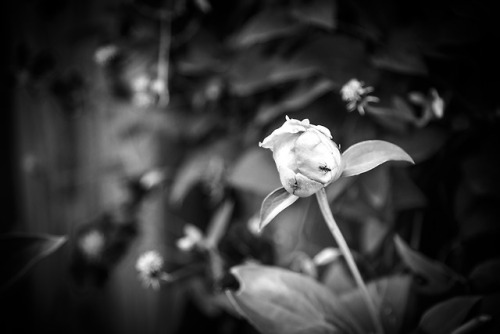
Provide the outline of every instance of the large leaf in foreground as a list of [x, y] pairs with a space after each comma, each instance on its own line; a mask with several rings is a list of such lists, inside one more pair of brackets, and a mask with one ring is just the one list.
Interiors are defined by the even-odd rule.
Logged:
[[298, 200], [299, 197], [289, 193], [282, 187], [277, 189], [272, 192], [263, 200], [260, 212], [260, 221], [259, 228], [262, 229], [268, 224], [282, 211]]
[[413, 159], [402, 149], [398, 146], [388, 142], [379, 140], [370, 140], [355, 144], [348, 148], [342, 155], [345, 164], [342, 176], [351, 176], [360, 174], [368, 171], [388, 161], [405, 161], [414, 163]]
[[232, 274], [236, 277], [240, 284], [238, 291], [228, 293], [229, 297], [233, 299], [242, 314], [246, 318], [260, 331], [265, 334], [294, 334], [301, 333], [305, 334], [326, 333], [364, 333], [358, 325], [356, 318], [346, 310], [340, 306], [338, 298], [327, 289], [312, 278], [295, 272], [276, 267], [256, 265], [244, 265], [231, 268]]
[[40, 234], [39, 235], [17, 234], [0, 235], [0, 252], [2, 255], [0, 259], [0, 266], [2, 269], [2, 273], [0, 281], [0, 289], [6, 288], [18, 279], [40, 260], [54, 252], [66, 242], [67, 238], [64, 236], [56, 236]]

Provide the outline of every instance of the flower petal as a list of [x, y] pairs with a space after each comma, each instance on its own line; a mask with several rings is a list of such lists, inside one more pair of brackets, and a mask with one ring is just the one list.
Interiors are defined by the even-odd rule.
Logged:
[[306, 177], [299, 173], [297, 174], [296, 175], [296, 182], [295, 191], [292, 193], [296, 196], [301, 197], [307, 197], [312, 195], [318, 191], [322, 188], [323, 188], [323, 184], [320, 183], [310, 179]]
[[339, 171], [341, 159], [340, 152], [333, 142], [322, 133], [313, 129], [311, 129], [304, 133], [296, 140], [294, 153], [297, 167], [297, 172], [301, 173], [305, 176], [324, 185], [330, 183], [340, 175]]

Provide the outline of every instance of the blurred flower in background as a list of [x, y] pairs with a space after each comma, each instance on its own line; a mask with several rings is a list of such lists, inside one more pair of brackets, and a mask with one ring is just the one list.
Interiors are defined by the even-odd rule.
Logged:
[[150, 287], [155, 290], [159, 289], [162, 280], [168, 280], [169, 275], [163, 271], [164, 260], [160, 254], [156, 251], [147, 251], [140, 256], [137, 260], [136, 265], [136, 269], [139, 273], [139, 277], [143, 284], [146, 288]]

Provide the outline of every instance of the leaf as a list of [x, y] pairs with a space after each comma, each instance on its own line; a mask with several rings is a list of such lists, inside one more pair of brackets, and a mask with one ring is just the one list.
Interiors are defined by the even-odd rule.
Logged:
[[191, 152], [185, 159], [177, 170], [170, 193], [170, 202], [175, 205], [179, 205], [195, 184], [208, 174], [212, 169], [219, 168], [223, 168], [226, 161], [230, 161], [237, 152], [237, 141], [228, 137], [215, 142]]
[[348, 81], [353, 78], [364, 78], [364, 81], [368, 83], [374, 80], [378, 73], [372, 67], [368, 66], [366, 55], [365, 45], [361, 40], [343, 35], [337, 34], [325, 34], [318, 37], [313, 37], [301, 46], [300, 49], [293, 58], [293, 63], [307, 67], [311, 66], [317, 69], [321, 73], [332, 81], [336, 88], [340, 89]]
[[406, 161], [414, 163], [413, 159], [402, 149], [396, 145], [385, 141], [377, 140], [370, 140], [355, 144], [347, 149], [342, 155], [345, 165], [342, 176], [351, 176], [361, 174], [374, 168], [385, 162], [397, 160], [402, 161]]
[[[367, 286], [368, 291], [378, 311], [385, 334], [397, 334], [402, 332], [403, 324], [409, 320], [408, 317], [412, 317], [411, 306], [413, 306], [409, 303], [412, 283], [412, 278], [407, 275], [399, 275], [395, 276], [384, 277], [369, 283]], [[363, 327], [365, 333], [374, 332], [373, 323], [369, 314], [366, 305], [365, 299], [359, 289], [358, 289], [341, 296], [341, 307], [350, 311], [350, 313], [355, 314], [359, 325]]]
[[305, 1], [295, 2], [291, 11], [292, 16], [301, 21], [309, 24], [314, 25], [331, 30], [336, 28], [336, 17], [337, 5], [336, 1], [328, 0], [309, 0]]
[[422, 191], [418, 188], [414, 181], [409, 177], [407, 169], [394, 169], [392, 172], [393, 179], [392, 186], [392, 199], [395, 210], [399, 211], [404, 210], [419, 208], [424, 208], [427, 204], [427, 200], [425, 196]]
[[277, 189], [272, 192], [263, 200], [260, 212], [260, 221], [259, 228], [262, 229], [268, 224], [282, 211], [299, 199], [300, 198], [289, 193], [282, 187]]
[[300, 26], [294, 22], [288, 17], [286, 12], [282, 10], [264, 10], [249, 20], [243, 28], [236, 35], [231, 38], [230, 44], [236, 47], [248, 47], [255, 44], [269, 41], [279, 37], [290, 35], [296, 31]]
[[281, 100], [277, 103], [271, 104], [264, 104], [257, 113], [256, 120], [257, 124], [266, 124], [275, 118], [283, 114], [296, 111], [306, 106], [329, 91], [332, 91], [333, 86], [330, 80], [322, 78], [313, 83], [307, 82], [301, 84], [295, 89], [288, 94]]
[[407, 125], [416, 123], [418, 120], [409, 104], [401, 97], [395, 94], [391, 99], [391, 104], [388, 106], [380, 106], [377, 104], [370, 104], [365, 107], [366, 113], [371, 115], [377, 122], [387, 129], [403, 133], [407, 133]]
[[234, 202], [228, 199], [218, 208], [211, 219], [207, 229], [205, 243], [208, 248], [213, 248], [217, 246], [219, 242], [226, 232], [229, 223], [233, 212], [234, 206]]
[[279, 175], [271, 155], [267, 154], [265, 150], [255, 147], [255, 148], [247, 150], [235, 163], [228, 177], [229, 184], [236, 188], [246, 191], [250, 191], [263, 196], [267, 195], [272, 191], [281, 186]]
[[353, 290], [357, 287], [352, 275], [345, 262], [342, 258], [338, 258], [338, 259], [328, 264], [320, 277], [320, 280], [324, 286], [328, 288], [332, 292], [336, 295], [340, 295], [344, 294]]
[[244, 315], [258, 330], [265, 334], [326, 333], [364, 333], [359, 327], [354, 316], [338, 305], [338, 299], [329, 291], [315, 280], [307, 276], [277, 267], [254, 265], [245, 265], [231, 268], [231, 273], [236, 277], [240, 284], [239, 290], [234, 292], [228, 292]]
[[318, 72], [316, 64], [305, 64], [297, 61], [287, 60], [277, 56], [271, 57], [259, 54], [258, 50], [252, 50], [247, 52], [242, 52], [234, 61], [229, 72], [230, 88], [234, 94], [241, 96], [245, 96], [253, 94], [269, 88], [275, 85], [296, 80], [308, 78]]
[[481, 299], [481, 297], [475, 296], [462, 296], [460, 297], [456, 297], [449, 299], [434, 306], [425, 312], [420, 321], [419, 328], [422, 333], [433, 334], [450, 333], [464, 322], [472, 309]]
[[379, 210], [383, 208], [387, 202], [391, 191], [391, 177], [389, 171], [388, 166], [381, 166], [381, 167], [371, 171], [364, 174], [359, 177], [358, 181], [360, 185], [361, 189], [366, 196], [368, 201], [372, 207]]
[[384, 139], [389, 141], [399, 146], [407, 152], [414, 160], [417, 163], [427, 160], [439, 151], [444, 145], [448, 137], [448, 133], [442, 128], [435, 126], [427, 126], [411, 133], [398, 136], [389, 134]]
[[489, 293], [500, 291], [500, 259], [494, 259], [486, 261], [475, 267], [469, 275], [468, 280], [472, 289], [476, 293], [480, 293], [484, 294]]
[[421, 53], [420, 36], [418, 36], [418, 30], [413, 27], [412, 28], [402, 29], [394, 29], [389, 37], [388, 43], [372, 57], [372, 61], [375, 67], [392, 71], [398, 73], [416, 75], [426, 75], [428, 70]]
[[2, 255], [0, 265], [2, 272], [0, 283], [0, 289], [6, 288], [12, 284], [23, 275], [32, 267], [41, 260], [54, 252], [66, 242], [67, 236], [55, 236], [42, 234], [38, 235], [18, 234], [6, 234], [0, 236], [0, 251]]
[[445, 292], [452, 288], [456, 283], [464, 281], [462, 277], [443, 264], [430, 259], [411, 248], [402, 238], [395, 234], [394, 240], [396, 247], [398, 253], [404, 262], [412, 272], [418, 275], [426, 280], [426, 284], [420, 290], [430, 293], [436, 294]]

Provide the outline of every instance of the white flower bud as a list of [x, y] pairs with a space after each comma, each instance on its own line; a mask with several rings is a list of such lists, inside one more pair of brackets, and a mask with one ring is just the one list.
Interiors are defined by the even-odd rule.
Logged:
[[336, 144], [331, 140], [332, 136], [328, 129], [319, 125], [310, 125], [308, 118], [301, 121], [287, 118], [285, 123], [266, 138], [258, 145], [265, 148], [271, 149], [280, 177], [281, 182], [284, 188], [290, 193], [299, 197], [307, 197], [315, 193], [322, 188], [339, 178], [342, 172], [342, 163], [341, 154]]

